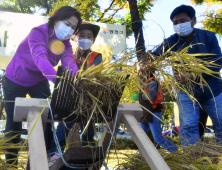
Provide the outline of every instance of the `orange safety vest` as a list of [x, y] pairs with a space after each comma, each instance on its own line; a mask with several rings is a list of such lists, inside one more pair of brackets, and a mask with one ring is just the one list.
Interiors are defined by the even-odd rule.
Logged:
[[[163, 92], [161, 84], [159, 89], [158, 87], [157, 95], [156, 99], [152, 100], [151, 103], [153, 105], [153, 109], [154, 109], [160, 104], [163, 102]], [[152, 80], [159, 82], [154, 78], [150, 78], [147, 80], [147, 84]], [[148, 94], [149, 92], [149, 90], [147, 86], [146, 86], [145, 90]]]
[[[94, 62], [94, 60], [100, 53], [92, 51], [91, 51], [88, 58], [88, 61], [87, 61], [90, 66], [92, 66]], [[76, 58], [75, 54], [73, 54], [75, 60], [77, 64], [78, 64], [82, 63], [78, 60]], [[83, 62], [85, 59], [86, 58], [82, 58]]]

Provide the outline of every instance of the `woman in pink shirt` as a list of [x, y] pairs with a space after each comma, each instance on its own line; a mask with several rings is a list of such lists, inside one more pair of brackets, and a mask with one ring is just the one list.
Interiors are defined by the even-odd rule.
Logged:
[[[63, 6], [53, 13], [49, 19], [48, 23], [39, 26], [32, 29], [26, 38], [19, 45], [13, 58], [7, 67], [6, 72], [4, 88], [5, 98], [6, 101], [15, 101], [15, 97], [26, 97], [27, 93], [33, 98], [46, 98], [50, 96], [49, 81], [54, 82], [55, 80], [56, 72], [53, 67], [57, 65], [60, 60], [64, 69], [68, 67], [72, 69], [73, 74], [77, 72], [78, 68], [73, 57], [72, 47], [69, 40], [73, 34], [77, 31], [82, 21], [80, 13], [76, 9], [69, 6]], [[6, 127], [5, 132], [11, 132], [4, 136], [10, 138], [15, 135], [19, 135], [10, 141], [15, 144], [20, 142], [20, 134], [22, 130], [22, 122], [13, 122], [14, 112], [14, 102], [6, 102], [5, 106], [7, 117]], [[18, 149], [8, 149], [7, 151], [13, 154], [6, 154], [6, 159], [7, 163], [17, 162]], [[52, 125], [48, 124], [47, 125], [45, 133], [46, 144], [46, 148], [49, 149], [52, 135], [50, 127]], [[60, 49], [58, 52], [58, 43], [59, 45]]]

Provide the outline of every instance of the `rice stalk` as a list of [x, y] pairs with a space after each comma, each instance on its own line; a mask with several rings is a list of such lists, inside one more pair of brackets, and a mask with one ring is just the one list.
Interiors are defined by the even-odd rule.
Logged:
[[[206, 170], [217, 170], [222, 168], [222, 164], [218, 162], [222, 159], [222, 146], [207, 144], [204, 141], [203, 143], [199, 143], [195, 145], [189, 146], [186, 148], [180, 149], [179, 151], [171, 153], [166, 152], [162, 150], [158, 150], [170, 168], [170, 169], [175, 170]], [[126, 158], [124, 161], [116, 166], [117, 169], [122, 169], [137, 170], [142, 169], [140, 170], [150, 169], [149, 165], [146, 162], [144, 158], [141, 154], [135, 153], [137, 154], [123, 154]]]
[[[77, 103], [77, 108], [71, 113], [81, 116], [81, 121], [85, 126], [90, 120], [94, 123], [98, 123], [98, 117], [101, 117], [107, 126], [108, 124], [107, 117], [114, 118], [112, 107], [116, 104], [112, 99], [115, 95], [121, 97], [121, 92], [123, 87], [130, 89], [132, 82], [138, 87], [137, 91], [140, 91], [148, 97], [143, 87], [147, 85], [144, 81], [147, 75], [143, 75], [143, 78], [139, 77], [135, 72], [136, 68], [135, 65], [129, 64], [129, 59], [134, 59], [130, 52], [113, 63], [111, 63], [104, 61], [100, 64], [96, 66], [88, 68], [86, 71], [80, 70], [77, 75], [73, 80], [74, 84], [78, 84], [78, 89], [73, 89], [80, 97]], [[150, 53], [145, 53], [141, 61], [145, 67], [145, 71], [149, 71], [153, 68], [157, 70], [157, 72], [152, 71], [156, 78], [161, 79], [165, 82], [164, 85], [172, 95], [172, 89], [179, 89], [183, 91], [194, 101], [196, 101], [194, 95], [194, 89], [193, 88], [194, 84], [199, 84], [203, 90], [205, 86], [209, 88], [209, 86], [203, 77], [202, 73], [212, 76], [219, 73], [209, 69], [210, 66], [215, 68], [219, 67], [214, 60], [203, 61], [199, 56], [208, 56], [213, 54], [186, 54], [187, 48], [179, 52], [174, 52], [169, 49], [160, 56], [158, 58]], [[175, 160], [172, 164], [172, 159], [166, 159], [170, 157], [168, 156], [165, 158], [167, 162], [172, 169], [178, 168], [178, 167], [187, 169], [192, 168], [198, 168], [200, 169], [204, 167], [210, 168], [215, 166], [213, 163], [214, 160], [208, 157], [204, 156], [205, 152], [209, 153], [209, 151], [204, 150], [203, 154], [200, 149], [195, 149], [200, 153], [202, 159], [195, 157], [191, 157], [192, 154], [186, 154], [178, 153], [178, 155], [169, 156]], [[182, 84], [171, 74], [163, 69], [169, 66], [173, 68], [172, 69], [180, 75], [185, 76], [186, 87]], [[187, 76], [187, 72], [191, 72], [194, 79], [191, 79]], [[104, 113], [102, 107], [106, 105], [108, 109], [107, 113]], [[141, 165], [148, 166], [143, 162], [135, 163], [135, 165]], [[4, 143], [4, 149], [12, 147]], [[217, 155], [212, 154], [217, 158], [220, 153], [215, 151]], [[126, 81], [125, 77], [130, 74], [130, 77]], [[134, 158], [128, 157], [133, 163]], [[122, 67], [122, 71], [118, 71], [116, 70]], [[138, 154], [135, 158], [141, 159]], [[66, 76], [60, 78], [65, 80]], [[6, 153], [2, 151], [1, 154]], [[66, 117], [62, 120], [65, 121]], [[108, 129], [112, 129], [109, 126]], [[194, 162], [190, 160], [196, 160]], [[215, 145], [214, 147], [218, 149]]]

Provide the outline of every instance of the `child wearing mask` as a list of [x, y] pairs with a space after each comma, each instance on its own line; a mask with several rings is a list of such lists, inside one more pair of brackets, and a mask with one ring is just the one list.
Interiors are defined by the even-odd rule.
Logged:
[[83, 22], [77, 33], [77, 35], [74, 39], [74, 41], [76, 41], [78, 45], [78, 46], [74, 54], [74, 57], [76, 62], [79, 69], [81, 69], [81, 67], [86, 58], [88, 57], [88, 60], [86, 65], [85, 63], [84, 70], [85, 70], [90, 66], [97, 65], [101, 63], [102, 61], [102, 56], [100, 53], [89, 50], [95, 41], [96, 36], [97, 37], [99, 29], [101, 28], [97, 25], [94, 25], [87, 22]]
[[[87, 22], [82, 22], [82, 23], [74, 38], [74, 40], [78, 45], [73, 55], [76, 62], [78, 68], [81, 69], [82, 65], [86, 59], [88, 59], [87, 60], [84, 66], [83, 71], [92, 66], [100, 64], [102, 61], [102, 55], [99, 53], [95, 52], [90, 49], [94, 42], [99, 32], [100, 28], [98, 25], [91, 24]], [[63, 125], [63, 123], [59, 123], [59, 124], [56, 132], [59, 142], [63, 152], [65, 145], [65, 136], [68, 136], [69, 131], [72, 127], [74, 123], [66, 123], [66, 126]], [[91, 122], [86, 133], [82, 135], [82, 146], [89, 145], [94, 145], [94, 141], [93, 136], [94, 138], [93, 124], [92, 126]], [[53, 155], [50, 160], [50, 162], [54, 162], [55, 160], [60, 158], [56, 151], [56, 145], [54, 140], [53, 139], [51, 146], [53, 149], [50, 150], [49, 154]], [[84, 128], [82, 124], [80, 124], [81, 132], [82, 132]]]
[[[176, 146], [174, 145], [168, 140], [162, 136], [161, 129], [161, 124], [162, 114], [161, 109], [162, 111], [162, 106], [161, 102], [163, 101], [162, 98], [163, 95], [162, 88], [159, 84], [159, 83], [155, 78], [152, 72], [156, 71], [153, 69], [146, 71], [144, 70], [147, 69], [143, 66], [144, 65], [140, 63], [138, 64], [137, 65], [137, 71], [139, 75], [146, 85], [147, 86], [143, 89], [146, 91], [147, 95], [149, 98], [145, 97], [147, 96], [141, 92], [136, 99], [135, 98], [134, 96], [131, 97], [134, 101], [139, 100], [139, 103], [145, 108], [141, 108], [143, 109], [143, 116], [140, 121], [139, 123], [143, 130], [147, 133], [149, 129], [150, 128], [153, 135], [155, 141], [161, 146], [165, 149], [170, 152], [173, 152], [178, 150]], [[151, 111], [155, 116], [154, 116], [149, 112], [147, 110]]]

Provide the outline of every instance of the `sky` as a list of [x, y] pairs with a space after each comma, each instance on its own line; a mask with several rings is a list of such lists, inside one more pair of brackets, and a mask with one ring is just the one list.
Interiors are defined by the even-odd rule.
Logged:
[[[170, 19], [170, 15], [174, 8], [183, 4], [188, 5], [192, 5], [190, 1], [191, 0], [157, 0], [154, 5], [151, 9], [151, 12], [146, 14], [145, 17], [146, 21], [143, 21], [144, 39], [145, 39], [146, 47], [150, 50], [156, 45], [160, 44], [163, 40], [164, 36], [163, 30], [164, 30], [166, 38], [173, 34], [174, 34], [173, 25]], [[194, 26], [197, 28], [202, 28], [203, 26], [200, 21], [204, 18], [202, 18], [201, 15], [202, 14], [206, 11], [207, 7], [206, 5], [193, 5], [196, 11], [196, 15], [198, 23]], [[126, 41], [129, 48], [133, 48], [135, 47], [135, 43], [134, 36], [130, 36]], [[220, 47], [222, 47], [222, 37], [220, 40], [218, 37]], [[215, 9], [219, 7], [217, 6], [215, 7], [211, 7]]]

